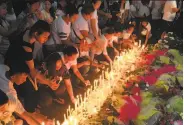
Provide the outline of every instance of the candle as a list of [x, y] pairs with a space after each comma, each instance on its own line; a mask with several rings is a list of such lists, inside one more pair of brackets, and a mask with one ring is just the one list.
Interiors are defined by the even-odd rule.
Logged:
[[57, 121], [57, 125], [61, 125], [59, 121]]
[[139, 47], [141, 47], [141, 40], [139, 40]]
[[42, 121], [41, 125], [45, 125], [44, 121], [43, 123]]

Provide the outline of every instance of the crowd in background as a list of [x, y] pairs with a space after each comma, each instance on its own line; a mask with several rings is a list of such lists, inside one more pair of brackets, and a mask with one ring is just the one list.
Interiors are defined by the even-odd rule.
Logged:
[[[156, 43], [158, 39], [163, 38], [169, 32], [173, 32], [182, 38], [183, 13], [182, 0], [161, 0], [157, 1], [143, 0], [123, 0], [119, 1], [113, 0], [0, 0], [0, 63], [0, 124], [10, 124], [20, 125], [24, 124], [37, 125], [44, 121], [48, 125], [53, 123], [51, 119], [57, 117], [59, 108], [54, 107], [61, 107], [68, 103], [75, 103], [76, 90], [90, 86], [92, 82], [90, 77], [96, 75], [110, 65], [115, 57], [121, 52], [133, 47], [135, 42], [141, 42], [145, 46]], [[50, 113], [44, 113], [45, 109]], [[52, 111], [53, 107], [57, 110]]]

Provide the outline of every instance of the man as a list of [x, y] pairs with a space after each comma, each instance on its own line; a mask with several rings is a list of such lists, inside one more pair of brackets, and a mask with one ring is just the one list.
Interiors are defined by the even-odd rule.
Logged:
[[58, 51], [60, 51], [61, 52], [65, 46], [66, 45], [74, 45], [74, 43], [72, 43], [69, 37], [69, 36], [71, 32], [71, 23], [73, 23], [77, 20], [78, 16], [78, 12], [77, 8], [73, 5], [69, 4], [70, 5], [67, 5], [65, 10], [65, 14], [64, 16], [60, 16], [56, 19], [54, 21], [51, 26], [52, 34], [50, 39], [45, 43], [44, 48], [45, 49], [44, 54], [45, 52], [44, 56], [46, 57], [53, 52]]
[[84, 40], [87, 36], [89, 39], [89, 26], [88, 22], [91, 18], [92, 15], [94, 11], [94, 9], [92, 5], [84, 5], [84, 6], [81, 11], [80, 13], [79, 11], [79, 18], [73, 23], [72, 27], [73, 29], [71, 34], [71, 38], [74, 43], [78, 43], [82, 40]]
[[[163, 24], [162, 31], [165, 32], [174, 31], [172, 30], [173, 24], [173, 22], [175, 18], [176, 14], [177, 11], [178, 13], [179, 9], [178, 10], [177, 5], [176, 0], [167, 0], [164, 7], [164, 11], [162, 21], [163, 19]], [[163, 35], [166, 33], [161, 34]]]
[[[2, 121], [5, 123], [11, 122], [11, 117], [13, 112], [14, 112], [20, 117], [25, 120], [28, 124], [33, 125], [40, 125], [42, 121], [43, 122], [48, 122], [49, 125], [51, 121], [49, 121], [45, 118], [44, 117], [40, 118], [39, 119], [37, 115], [26, 112], [22, 105], [17, 96], [16, 90], [14, 89], [13, 84], [20, 85], [26, 81], [27, 75], [29, 71], [25, 69], [20, 66], [18, 66], [12, 70], [9, 70], [9, 67], [5, 65], [0, 65], [0, 88], [1, 90], [2, 91], [7, 94], [7, 97], [5, 97], [1, 91], [0, 93], [0, 98], [1, 96], [0, 103], [0, 121]], [[19, 124], [16, 125], [20, 125], [21, 122], [19, 120]]]
[[90, 85], [90, 81], [89, 80], [85, 80], [83, 76], [81, 74], [78, 69], [84, 65], [89, 65], [88, 61], [87, 63], [85, 63], [77, 64], [78, 52], [78, 51], [75, 47], [71, 46], [66, 46], [68, 47], [64, 48], [63, 52], [60, 52], [61, 57], [62, 61], [66, 66], [68, 70], [71, 68], [73, 72], [76, 76], [76, 77], [82, 81], [82, 84], [83, 82], [85, 86], [86, 86]]

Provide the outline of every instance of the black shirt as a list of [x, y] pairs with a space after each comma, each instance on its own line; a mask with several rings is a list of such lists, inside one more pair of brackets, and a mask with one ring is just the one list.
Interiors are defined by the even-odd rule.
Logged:
[[[29, 68], [27, 64], [26, 65], [26, 61], [29, 61], [33, 59], [33, 52], [34, 48], [34, 44], [35, 43], [31, 44], [27, 42], [23, 41], [23, 35], [18, 37], [22, 37], [18, 39], [15, 39], [14, 44], [12, 44], [10, 45], [6, 55], [5, 58], [5, 64], [9, 66], [11, 70], [12, 69], [16, 67], [19, 66], [20, 66], [26, 70], [29, 71]], [[27, 47], [32, 49], [32, 52], [26, 52], [24, 48], [22, 47]]]

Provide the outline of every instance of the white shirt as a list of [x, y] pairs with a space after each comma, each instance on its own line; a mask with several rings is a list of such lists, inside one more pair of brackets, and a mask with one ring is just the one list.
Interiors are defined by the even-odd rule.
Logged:
[[61, 10], [57, 9], [56, 12], [56, 16], [59, 17], [60, 16], [64, 16], [66, 14]]
[[150, 14], [150, 12], [149, 7], [142, 4], [140, 0], [139, 2], [138, 7], [139, 12], [138, 10], [138, 16], [140, 17], [144, 17], [144, 15], [149, 16]]
[[122, 38], [125, 40], [129, 39], [131, 35], [132, 34], [128, 33], [125, 29], [122, 34]]
[[[77, 20], [73, 23], [72, 27], [73, 29], [71, 33], [71, 37], [72, 41], [77, 42], [78, 42], [78, 40], [77, 35], [80, 39], [83, 39], [84, 38], [80, 31], [83, 30], [89, 32], [89, 25], [87, 19], [86, 21], [80, 12], [79, 11], [79, 16]], [[76, 32], [77, 36], [75, 35]], [[74, 32], [75, 30], [75, 33]]]
[[63, 40], [67, 40], [70, 34], [71, 30], [71, 23], [67, 24], [62, 18], [60, 15], [57, 19], [55, 19], [51, 26], [52, 34], [52, 35], [49, 40], [44, 44], [47, 45], [53, 45], [56, 41], [56, 44], [62, 44], [61, 41]]
[[108, 41], [104, 35], [101, 35], [100, 38], [100, 40], [96, 42], [95, 47], [92, 47], [91, 50], [92, 57], [91, 57], [93, 60], [94, 56], [95, 55], [99, 55], [103, 53], [103, 55], [108, 55], [107, 51]]
[[17, 96], [17, 93], [13, 86], [13, 83], [9, 80], [6, 78], [5, 74], [8, 70], [9, 72], [9, 67], [5, 65], [0, 65], [0, 89], [8, 96], [9, 100], [8, 111], [12, 113], [15, 112], [19, 114], [21, 114], [25, 112], [25, 110], [22, 105]]
[[147, 33], [148, 32], [152, 31], [151, 30], [151, 25], [152, 24], [148, 23], [145, 30], [144, 27], [141, 33], [141, 34], [145, 36]]
[[[97, 34], [99, 32], [98, 19], [98, 17], [97, 10], [95, 10], [92, 15], [91, 19], [95, 19], [96, 21], [95, 28], [96, 26]], [[90, 32], [90, 33], [94, 34], [93, 33], [91, 26], [91, 22], [89, 20]]]
[[77, 65], [77, 59], [72, 61], [66, 62], [64, 59], [64, 54], [62, 52], [58, 52], [60, 55], [62, 60], [65, 64], [68, 70], [72, 67], [71, 66]]
[[167, 0], [164, 7], [164, 11], [163, 20], [165, 20], [171, 22], [173, 21], [176, 15], [176, 13], [174, 12], [172, 12], [172, 8], [177, 8], [177, 4], [175, 0]]
[[162, 10], [162, 6], [163, 2], [159, 1], [152, 1], [152, 10], [151, 15], [152, 13], [152, 19], [161, 19]]

